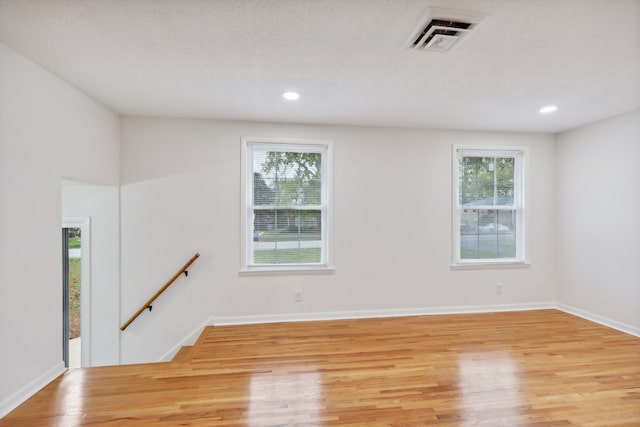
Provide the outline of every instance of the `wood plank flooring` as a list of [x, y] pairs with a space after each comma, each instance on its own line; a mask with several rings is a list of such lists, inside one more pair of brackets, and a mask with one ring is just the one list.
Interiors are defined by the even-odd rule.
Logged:
[[640, 339], [555, 310], [519, 312], [248, 325], [207, 328], [196, 345], [179, 353], [175, 362], [70, 370], [0, 421], [1, 427], [98, 425], [121, 426], [441, 426], [640, 426]]

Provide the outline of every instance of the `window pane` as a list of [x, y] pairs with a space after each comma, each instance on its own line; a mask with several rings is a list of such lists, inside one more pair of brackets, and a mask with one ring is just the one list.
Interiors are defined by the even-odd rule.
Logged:
[[255, 210], [254, 215], [253, 254], [254, 264], [310, 264], [322, 262], [321, 250], [322, 246], [321, 236], [322, 232], [322, 216], [320, 210], [293, 210], [282, 209], [278, 210]]
[[460, 205], [493, 205], [494, 189], [494, 159], [487, 157], [461, 157], [459, 164], [459, 171]]
[[513, 205], [514, 201], [514, 170], [515, 158], [496, 158], [496, 205]]
[[255, 149], [253, 160], [254, 188], [254, 205], [289, 205], [300, 206], [321, 204], [321, 153], [272, 151]]
[[462, 211], [460, 226], [460, 258], [464, 260], [478, 259], [516, 258], [516, 210], [487, 210], [467, 209]]
[[514, 195], [514, 169], [515, 159], [510, 157], [462, 157], [459, 162], [459, 202], [460, 206], [487, 205], [513, 205]]

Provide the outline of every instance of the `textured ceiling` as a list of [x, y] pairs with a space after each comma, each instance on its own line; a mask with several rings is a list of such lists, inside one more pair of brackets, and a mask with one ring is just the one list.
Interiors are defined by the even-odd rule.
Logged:
[[[0, 0], [0, 40], [120, 114], [308, 123], [546, 132], [557, 132], [640, 108], [640, 0], [192, 0]], [[451, 53], [414, 52], [405, 47], [431, 6], [486, 13], [488, 18]], [[298, 90], [303, 97], [293, 104], [279, 97], [286, 90]], [[559, 112], [544, 116], [537, 113], [539, 107], [556, 103]]]

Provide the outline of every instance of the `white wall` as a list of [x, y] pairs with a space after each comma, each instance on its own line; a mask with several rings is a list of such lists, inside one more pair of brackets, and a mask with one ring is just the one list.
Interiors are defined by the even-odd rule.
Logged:
[[[89, 313], [86, 324], [82, 323], [81, 336], [83, 340], [83, 351], [86, 350], [88, 357], [83, 357], [87, 362], [86, 366], [114, 365], [119, 363], [119, 213], [119, 185], [94, 185], [76, 181], [64, 180], [62, 186], [62, 218], [90, 218], [90, 276], [87, 284], [82, 282], [82, 290], [90, 297], [88, 306], [82, 305], [81, 311]], [[83, 257], [89, 253], [84, 246], [82, 252]]]
[[[555, 301], [554, 136], [546, 135], [291, 125], [125, 117], [122, 123], [121, 171], [122, 235], [122, 321], [197, 250], [202, 254], [188, 278], [181, 281], [122, 335], [123, 362], [155, 359], [199, 325], [213, 316], [216, 322], [304, 318], [447, 310], [530, 306]], [[334, 275], [239, 276], [240, 258], [240, 140], [243, 135], [334, 140]], [[452, 144], [495, 144], [530, 146], [528, 244], [531, 266], [527, 268], [451, 271], [451, 166]], [[294, 303], [294, 291], [303, 291], [303, 302]], [[504, 283], [504, 294], [495, 295], [496, 283]]]
[[640, 110], [586, 126], [559, 135], [557, 141], [557, 203], [558, 301], [581, 314], [585, 314], [636, 334], [640, 335]]
[[[156, 361], [204, 322], [226, 322], [533, 307], [558, 300], [567, 308], [637, 332], [640, 328], [639, 212], [640, 204], [640, 111], [561, 134], [556, 139], [550, 135], [294, 125], [130, 117], [122, 119], [122, 141], [118, 116], [4, 45], [0, 47], [0, 340], [12, 350], [0, 352], [0, 416], [61, 371], [62, 343], [60, 224], [63, 194], [65, 215], [103, 217], [104, 253], [110, 254], [94, 267], [94, 285], [93, 364], [117, 363], [117, 328], [197, 250], [203, 255], [179, 281], [121, 336], [121, 362]], [[334, 275], [240, 276], [240, 137], [261, 136], [334, 140]], [[531, 147], [527, 202], [529, 268], [451, 271], [451, 144], [499, 144]], [[77, 189], [61, 192], [61, 176], [108, 186], [98, 202]], [[118, 307], [116, 218], [113, 206], [121, 178], [121, 303]], [[303, 302], [294, 303], [294, 291], [303, 292]], [[504, 294], [496, 295], [495, 284], [504, 284]]]
[[45, 384], [60, 372], [62, 360], [61, 223], [61, 177], [72, 177], [99, 183], [117, 184], [119, 172], [119, 120], [118, 116], [0, 42], [0, 186], [0, 340], [4, 348], [0, 355], [0, 416], [20, 402], [38, 387]]

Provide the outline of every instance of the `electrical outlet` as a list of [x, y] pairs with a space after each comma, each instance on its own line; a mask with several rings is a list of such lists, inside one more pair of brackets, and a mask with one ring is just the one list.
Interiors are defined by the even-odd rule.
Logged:
[[302, 302], [302, 291], [295, 291], [294, 296], [294, 301], [297, 302]]
[[500, 295], [501, 294], [503, 293], [503, 285], [502, 283], [498, 283], [496, 286], [496, 294]]

